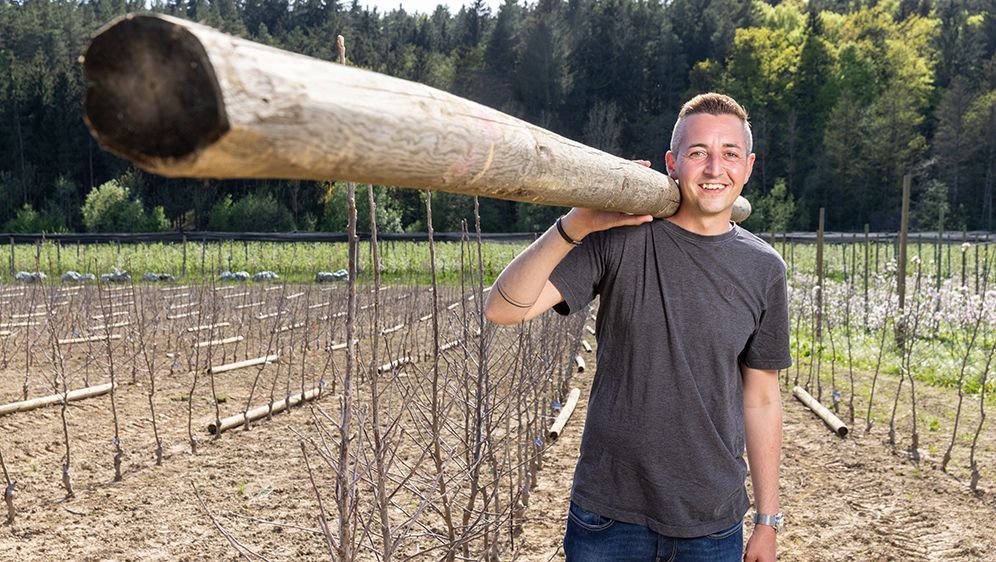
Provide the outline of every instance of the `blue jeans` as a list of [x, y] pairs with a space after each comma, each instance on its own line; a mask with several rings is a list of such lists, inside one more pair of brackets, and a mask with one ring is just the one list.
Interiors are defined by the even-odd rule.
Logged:
[[567, 527], [564, 539], [564, 548], [568, 562], [739, 562], [743, 560], [743, 523], [739, 522], [729, 528], [714, 534], [696, 538], [679, 538], [663, 536], [643, 526], [616, 521], [582, 509], [572, 501], [570, 505]]

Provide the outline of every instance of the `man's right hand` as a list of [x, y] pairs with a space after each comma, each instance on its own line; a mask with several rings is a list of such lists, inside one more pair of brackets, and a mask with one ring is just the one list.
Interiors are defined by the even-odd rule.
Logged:
[[573, 208], [562, 220], [562, 225], [565, 231], [572, 239], [580, 241], [590, 233], [623, 226], [637, 225], [652, 221], [653, 215], [632, 215], [624, 213], [578, 208]]

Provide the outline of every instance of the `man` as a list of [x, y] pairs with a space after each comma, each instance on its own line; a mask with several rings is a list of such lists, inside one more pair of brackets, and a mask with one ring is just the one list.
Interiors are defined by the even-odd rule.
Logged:
[[[552, 308], [563, 314], [580, 311], [598, 294], [601, 298], [597, 320], [598, 368], [590, 394], [587, 420], [575, 475], [564, 545], [568, 560], [775, 561], [775, 533], [780, 523], [778, 485], [781, 439], [781, 404], [776, 370], [790, 366], [785, 264], [767, 244], [731, 222], [732, 206], [750, 175], [755, 158], [746, 111], [730, 97], [711, 93], [695, 97], [681, 109], [666, 157], [668, 174], [678, 182], [682, 200], [677, 213], [666, 220], [574, 208], [512, 262], [497, 279], [486, 303], [486, 315], [492, 322], [510, 324], [528, 320]], [[751, 471], [758, 523], [743, 551], [743, 517], [749, 507], [745, 486], [745, 447]]]

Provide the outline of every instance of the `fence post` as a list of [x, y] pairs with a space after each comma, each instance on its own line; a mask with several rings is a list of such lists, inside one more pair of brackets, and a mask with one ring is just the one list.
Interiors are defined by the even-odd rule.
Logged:
[[824, 239], [825, 217], [825, 208], [821, 207], [819, 210], [819, 218], [817, 236], [816, 263], [817, 285], [816, 300], [816, 329], [817, 341], [821, 340], [822, 328], [822, 310], [824, 286]]
[[870, 225], [866, 222], [864, 225], [864, 261], [863, 284], [864, 318], [864, 325], [867, 326], [868, 322], [868, 290], [869, 278], [870, 256], [870, 244], [869, 235]]
[[911, 178], [910, 173], [903, 176], [900, 232], [898, 242], [898, 253], [896, 279], [899, 308], [896, 326], [896, 341], [901, 350], [904, 350], [905, 336], [905, 290], [908, 228]]

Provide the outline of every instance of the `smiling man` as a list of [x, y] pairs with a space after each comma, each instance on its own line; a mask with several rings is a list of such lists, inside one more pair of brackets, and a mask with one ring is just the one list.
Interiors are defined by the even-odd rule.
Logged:
[[[667, 155], [668, 173], [678, 182], [682, 199], [678, 212], [666, 220], [574, 208], [512, 262], [497, 279], [486, 303], [486, 315], [494, 322], [509, 324], [528, 320], [552, 308], [563, 314], [581, 311], [598, 295], [601, 299], [597, 319], [598, 367], [589, 398], [587, 419], [573, 485], [564, 546], [569, 561], [775, 561], [775, 533], [780, 524], [778, 486], [781, 440], [781, 404], [776, 370], [790, 366], [785, 263], [765, 242], [731, 222], [732, 206], [750, 176], [755, 157], [746, 111], [730, 97], [712, 93], [690, 99], [679, 113]], [[743, 519], [750, 506], [745, 486], [745, 448], [751, 466], [756, 523], [744, 553]]]

